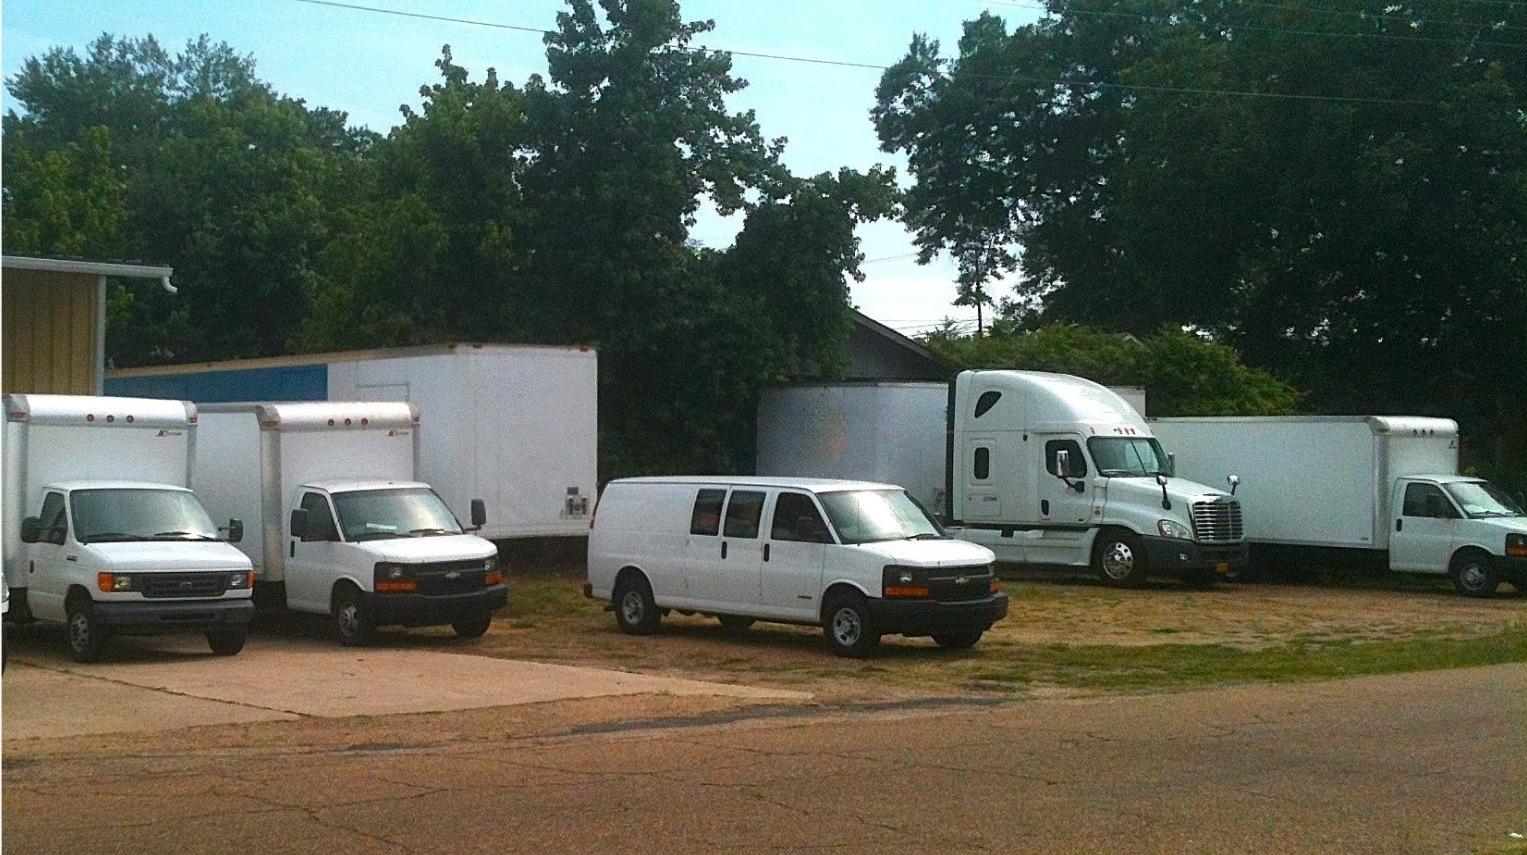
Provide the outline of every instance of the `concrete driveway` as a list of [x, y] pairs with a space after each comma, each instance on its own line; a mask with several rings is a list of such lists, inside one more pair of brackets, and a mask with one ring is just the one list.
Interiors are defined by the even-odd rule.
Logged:
[[803, 693], [476, 656], [463, 644], [459, 650], [395, 649], [384, 646], [354, 649], [319, 640], [253, 636], [243, 652], [233, 657], [210, 656], [200, 636], [114, 639], [118, 649], [104, 662], [84, 666], [69, 659], [57, 631], [34, 629], [13, 641], [10, 666], [3, 680], [3, 733], [5, 740], [167, 729], [196, 725], [449, 711], [538, 703], [562, 699], [659, 693], [680, 696], [712, 696], [782, 701], [810, 699]]

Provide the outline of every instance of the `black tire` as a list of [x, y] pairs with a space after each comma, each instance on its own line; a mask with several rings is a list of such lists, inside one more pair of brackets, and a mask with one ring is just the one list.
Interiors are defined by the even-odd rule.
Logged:
[[1502, 579], [1489, 556], [1474, 550], [1466, 550], [1455, 555], [1450, 565], [1450, 575], [1459, 593], [1467, 597], [1478, 598], [1493, 597]]
[[86, 598], [81, 598], [68, 603], [66, 614], [66, 636], [73, 660], [83, 663], [91, 663], [99, 661], [106, 646], [110, 634], [109, 630], [94, 619], [93, 612], [93, 602]]
[[479, 638], [485, 634], [491, 625], [492, 614], [485, 614], [481, 616], [469, 619], [456, 621], [451, 624], [452, 628], [457, 635], [462, 638], [472, 639]]
[[860, 593], [834, 595], [824, 610], [823, 628], [829, 644], [836, 655], [854, 658], [865, 658], [874, 654], [880, 645], [881, 634], [874, 624], [868, 611], [865, 599]]
[[212, 652], [218, 656], [230, 656], [237, 655], [244, 648], [247, 638], [247, 628], [241, 628], [210, 631], [205, 633], [206, 640]]
[[1099, 535], [1093, 550], [1093, 568], [1104, 583], [1114, 587], [1136, 587], [1145, 579], [1148, 570], [1141, 540], [1130, 532], [1119, 530], [1108, 530]]
[[976, 645], [984, 634], [984, 630], [967, 630], [962, 631], [934, 634], [932, 637], [939, 647], [952, 650], [960, 650], [972, 648]]
[[364, 613], [361, 594], [359, 590], [347, 584], [335, 593], [332, 616], [335, 635], [342, 645], [352, 647], [364, 646], [370, 643], [375, 635], [375, 627]]
[[612, 593], [612, 602], [617, 622], [621, 630], [631, 635], [649, 635], [657, 630], [662, 615], [655, 603], [650, 585], [643, 576], [633, 573], [621, 579]]
[[733, 615], [724, 615], [716, 615], [722, 627], [730, 631], [737, 632], [743, 632], [749, 629], [755, 622], [755, 618]]
[[1224, 575], [1207, 569], [1183, 574], [1181, 578], [1184, 584], [1191, 589], [1200, 590], [1209, 590], [1217, 587]]

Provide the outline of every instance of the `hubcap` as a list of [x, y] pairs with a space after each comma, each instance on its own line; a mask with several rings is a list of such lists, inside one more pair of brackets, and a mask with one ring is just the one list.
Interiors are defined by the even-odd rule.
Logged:
[[358, 608], [353, 603], [343, 607], [339, 612], [338, 619], [340, 630], [345, 637], [354, 637], [360, 632], [360, 618]]
[[843, 608], [836, 612], [833, 619], [832, 628], [835, 640], [840, 644], [846, 647], [850, 647], [857, 643], [862, 633], [862, 626], [858, 615], [852, 608]]
[[83, 650], [87, 648], [90, 642], [90, 629], [89, 620], [83, 612], [76, 612], [70, 621], [69, 628], [70, 643], [75, 650]]
[[1121, 541], [1115, 541], [1108, 546], [1103, 555], [1103, 570], [1110, 578], [1117, 580], [1127, 578], [1133, 570], [1135, 558], [1129, 545]]
[[1470, 563], [1463, 566], [1460, 576], [1464, 586], [1471, 590], [1481, 589], [1486, 583], [1487, 575], [1483, 567], [1476, 563]]
[[622, 600], [622, 614], [625, 621], [629, 624], [637, 624], [641, 622], [644, 612], [644, 603], [641, 593], [633, 590], [626, 593]]

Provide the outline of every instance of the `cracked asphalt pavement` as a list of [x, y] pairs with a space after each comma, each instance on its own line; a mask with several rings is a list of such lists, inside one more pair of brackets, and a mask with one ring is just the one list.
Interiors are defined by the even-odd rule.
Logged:
[[835, 851], [850, 852], [1429, 853], [1513, 851], [1527, 831], [1527, 665], [1510, 665], [1294, 685], [1236, 687], [1172, 694], [973, 705], [937, 704], [870, 708], [744, 707], [675, 719], [644, 718], [623, 726], [520, 732], [498, 726], [491, 712], [383, 717], [307, 733], [288, 721], [259, 724], [241, 741], [202, 727], [157, 733], [111, 748], [53, 740], [5, 747], [3, 830], [8, 852], [56, 852], [596, 852]]

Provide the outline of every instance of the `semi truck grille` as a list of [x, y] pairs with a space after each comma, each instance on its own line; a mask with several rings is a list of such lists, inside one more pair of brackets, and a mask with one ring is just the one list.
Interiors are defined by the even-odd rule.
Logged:
[[137, 577], [141, 582], [141, 592], [145, 598], [193, 598], [218, 597], [225, 593], [228, 581], [232, 573], [224, 571], [215, 572], [165, 573], [144, 574]]
[[483, 590], [485, 582], [485, 563], [482, 559], [464, 561], [435, 563], [416, 565], [414, 569], [418, 593], [426, 595], [439, 595], [465, 593]]
[[977, 600], [991, 596], [990, 585], [993, 575], [992, 568], [987, 565], [973, 565], [960, 567], [943, 567], [933, 570], [928, 577], [930, 599], [946, 602]]
[[1238, 542], [1244, 539], [1241, 506], [1237, 500], [1195, 503], [1192, 508], [1192, 513], [1194, 533], [1200, 542]]

